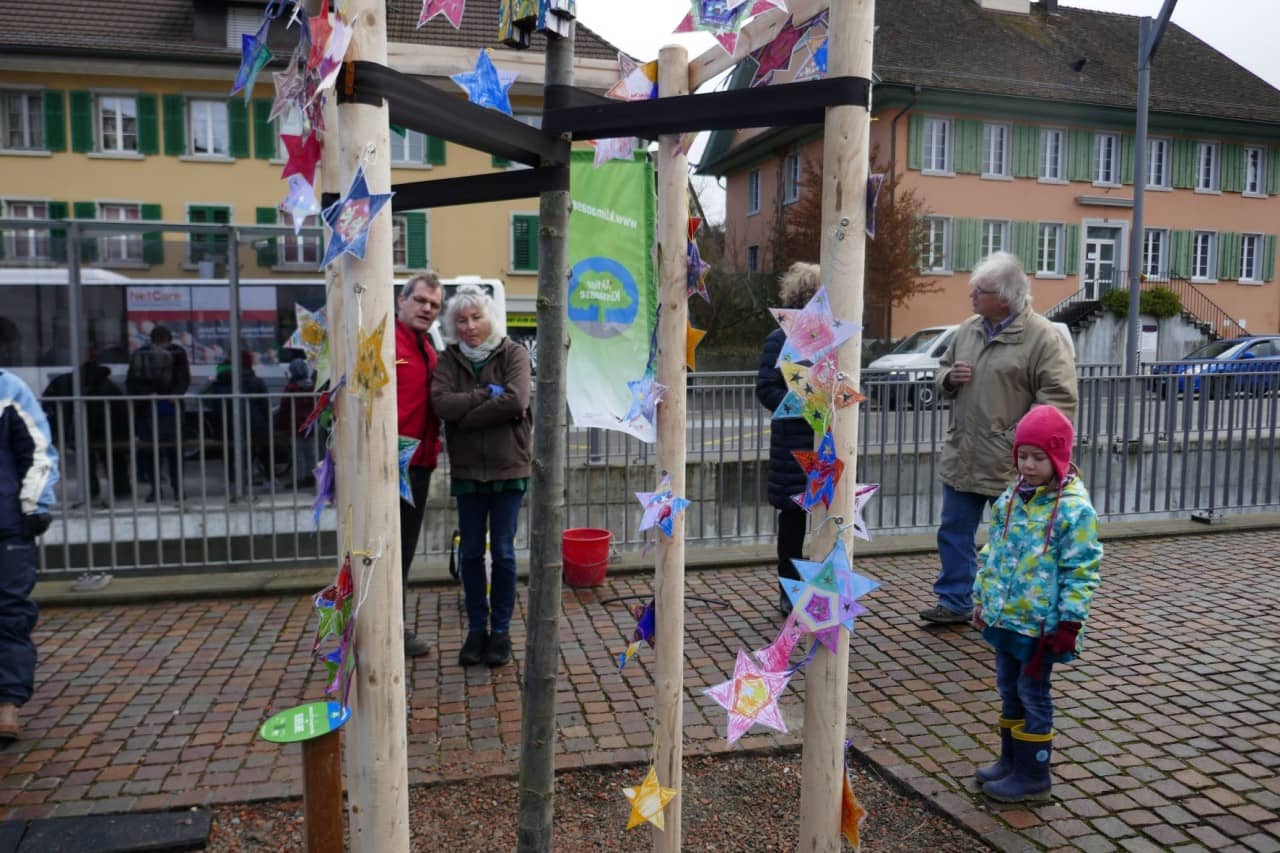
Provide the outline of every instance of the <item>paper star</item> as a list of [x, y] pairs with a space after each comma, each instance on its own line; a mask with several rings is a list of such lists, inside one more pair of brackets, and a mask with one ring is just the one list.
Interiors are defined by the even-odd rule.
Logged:
[[[338, 391], [345, 386], [347, 377], [343, 376], [334, 387], [321, 392], [314, 407], [298, 430], [299, 434], [310, 435], [314, 425], [326, 411], [330, 409]], [[317, 388], [323, 385], [317, 370]]]
[[844, 462], [837, 458], [833, 434], [826, 430], [821, 440], [817, 451], [793, 451], [792, 455], [807, 474], [806, 491], [794, 499], [807, 513], [820, 501], [828, 510], [834, 495], [834, 491], [845, 467]]
[[433, 18], [438, 15], [443, 15], [456, 30], [461, 28], [462, 19], [465, 9], [465, 0], [423, 0], [420, 16], [416, 28], [420, 29]]
[[787, 686], [791, 676], [784, 672], [768, 672], [755, 665], [746, 652], [740, 649], [737, 654], [734, 672], [731, 680], [707, 689], [703, 692], [728, 711], [727, 739], [730, 746], [755, 724], [760, 724], [784, 733], [787, 729], [777, 704], [778, 699]]
[[749, 86], [755, 87], [763, 82], [768, 82], [776, 71], [789, 69], [796, 44], [800, 40], [803, 30], [794, 26], [790, 16], [781, 30], [770, 43], [751, 54], [756, 61], [757, 66]]
[[703, 330], [692, 327], [687, 320], [686, 337], [686, 365], [691, 371], [695, 369], [695, 350], [707, 333]]
[[413, 506], [414, 501], [410, 485], [409, 472], [410, 463], [420, 444], [420, 440], [398, 436], [399, 495], [402, 500]]
[[[758, 0], [752, 5], [749, 13], [749, 17], [753, 17], [775, 8], [785, 12], [788, 10], [785, 0]], [[745, 2], [745, 0], [740, 0], [740, 2]]]
[[853, 792], [850, 780], [846, 769], [842, 794], [841, 817], [841, 833], [851, 845], [854, 853], [860, 850], [860, 831], [867, 814], [866, 810], [861, 806]]
[[820, 562], [797, 559], [791, 560], [803, 580], [780, 578], [780, 582], [791, 600], [798, 624], [808, 633], [812, 634], [831, 651], [835, 651], [839, 638], [839, 630], [842, 626], [852, 632], [855, 616], [868, 612], [855, 600], [880, 586], [878, 582], [853, 573], [843, 544], [837, 540], [831, 552]]
[[314, 189], [303, 174], [298, 173], [288, 176], [288, 189], [286, 197], [279, 203], [279, 208], [291, 217], [295, 235], [298, 235], [305, 224], [307, 218], [316, 214], [321, 210], [315, 195]]
[[370, 194], [362, 166], [354, 176], [346, 196], [335, 202], [323, 211], [322, 216], [331, 229], [331, 238], [321, 265], [323, 269], [345, 252], [363, 260], [365, 254], [369, 228], [372, 221], [391, 199], [394, 193]]
[[324, 107], [325, 97], [318, 87], [318, 78], [313, 74], [309, 74], [306, 78], [305, 88], [303, 95], [303, 127], [304, 133], [315, 135], [323, 134], [326, 128], [324, 120]]
[[654, 636], [656, 624], [655, 603], [652, 599], [647, 605], [636, 604], [631, 607], [630, 611], [637, 622], [632, 634], [632, 638], [626, 650], [619, 655], [619, 669], [624, 668], [626, 664], [638, 651], [645, 643], [652, 649], [655, 644]]
[[646, 822], [651, 823], [660, 830], [665, 830], [663, 811], [668, 803], [678, 795], [678, 789], [662, 787], [659, 783], [655, 767], [651, 766], [643, 782], [636, 788], [623, 788], [624, 796], [630, 801], [631, 811], [626, 829], [631, 829]]
[[631, 395], [631, 405], [622, 420], [626, 423], [633, 423], [638, 420], [642, 420], [652, 424], [656, 424], [656, 409], [667, 389], [666, 385], [656, 382], [652, 374], [647, 373], [642, 379], [626, 382]]
[[287, 158], [280, 178], [286, 178], [292, 175], [301, 175], [310, 186], [314, 184], [317, 165], [321, 157], [321, 144], [316, 134], [310, 134], [304, 137], [296, 134], [281, 134], [280, 138], [286, 148]]
[[361, 329], [355, 367], [352, 379], [352, 385], [357, 394], [365, 401], [366, 424], [371, 423], [373, 399], [380, 390], [389, 383], [389, 378], [381, 353], [386, 324], [384, 320], [366, 335]]
[[670, 483], [670, 475], [664, 475], [656, 492], [645, 493], [639, 492], [635, 493], [644, 510], [639, 528], [639, 533], [656, 526], [669, 537], [673, 535], [675, 517], [691, 504], [687, 499], [673, 495]]
[[627, 101], [637, 101], [657, 98], [657, 60], [642, 64], [623, 53], [618, 52], [619, 80], [606, 93], [606, 97]]
[[823, 77], [827, 70], [827, 38], [826, 33], [827, 13], [823, 12], [810, 19], [803, 27], [804, 36], [793, 53], [793, 64], [797, 54], [804, 56], [796, 70], [790, 77], [790, 82], [802, 82]]
[[636, 137], [620, 137], [594, 140], [590, 141], [595, 150], [593, 164], [596, 169], [612, 159], [631, 160], [633, 156], [633, 152], [637, 145]]
[[316, 88], [317, 93], [325, 90], [333, 86], [352, 38], [354, 30], [354, 22], [347, 24], [343, 19], [341, 13], [335, 13], [331, 32], [316, 67], [316, 73], [319, 78]]
[[698, 293], [709, 305], [711, 301], [706, 286], [706, 278], [711, 268], [710, 264], [703, 261], [696, 243], [691, 240], [688, 243], [687, 297]]
[[268, 123], [273, 121], [301, 103], [305, 90], [305, 80], [299, 66], [300, 50], [296, 50], [291, 58], [289, 65], [284, 72], [274, 72], [272, 76], [275, 89], [275, 96], [268, 118]]
[[232, 95], [243, 90], [246, 103], [251, 98], [257, 75], [273, 56], [266, 44], [270, 21], [265, 19], [257, 31], [251, 35], [247, 33], [242, 34], [242, 60], [231, 90]]
[[789, 392], [775, 412], [774, 418], [803, 417], [814, 431], [820, 433], [827, 430], [831, 412], [832, 399], [830, 389], [838, 372], [835, 353], [828, 353], [810, 367], [787, 359], [779, 367]]
[[780, 325], [788, 336], [777, 361], [779, 365], [786, 361], [815, 361], [827, 353], [835, 351], [861, 328], [859, 324], [833, 317], [825, 286], [820, 287], [803, 309], [770, 309]]
[[865, 401], [866, 397], [847, 383], [841, 382], [836, 388], [833, 397], [834, 403], [837, 408], [843, 408]]
[[879, 484], [856, 484], [855, 489], [853, 517], [851, 524], [855, 537], [868, 541], [872, 540], [862, 515], [863, 509], [879, 489]]
[[482, 49], [478, 55], [474, 71], [451, 75], [451, 79], [467, 92], [470, 102], [479, 106], [496, 110], [509, 116], [512, 114], [508, 91], [516, 78], [515, 74], [500, 75], [490, 58], [487, 49]]
[[318, 13], [308, 19], [309, 38], [311, 47], [308, 57], [307, 67], [309, 71], [317, 68], [321, 61], [327, 44], [333, 30], [331, 22], [328, 0], [323, 0]]
[[716, 40], [727, 52], [732, 53], [735, 49], [739, 31], [749, 16], [749, 11], [745, 4], [730, 9], [723, 0], [690, 0], [691, 11], [681, 22], [674, 32], [678, 33], [698, 31], [710, 32]]
[[295, 302], [295, 330], [285, 343], [285, 347], [304, 351], [309, 362], [318, 354], [326, 341], [327, 329], [326, 308], [321, 308], [314, 312]]
[[315, 468], [316, 494], [313, 504], [313, 520], [318, 530], [320, 519], [324, 506], [333, 502], [335, 481], [334, 462], [331, 451], [326, 449], [325, 456]]
[[753, 652], [762, 669], [768, 672], [785, 672], [788, 668], [789, 659], [793, 651], [803, 634], [796, 622], [796, 617], [794, 611], [788, 616], [774, 641], [763, 649]]
[[690, 216], [687, 221], [688, 240], [693, 241], [702, 224], [702, 220], [700, 217]]

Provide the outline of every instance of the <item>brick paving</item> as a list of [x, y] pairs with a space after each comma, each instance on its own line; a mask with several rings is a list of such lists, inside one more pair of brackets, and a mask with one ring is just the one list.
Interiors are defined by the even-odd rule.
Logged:
[[[1036, 806], [996, 807], [975, 791], [972, 766], [990, 760], [997, 742], [990, 652], [967, 626], [924, 630], [914, 614], [927, 600], [936, 558], [930, 555], [855, 557], [856, 568], [882, 581], [852, 639], [848, 730], [860, 753], [999, 849], [1278, 851], [1280, 845], [1280, 530], [1110, 542], [1084, 660], [1058, 670], [1054, 802]], [[95, 608], [49, 608], [36, 631], [41, 656], [36, 697], [23, 711], [25, 738], [0, 753], [0, 819], [144, 810], [298, 796], [301, 750], [260, 742], [256, 728], [272, 712], [320, 697], [321, 675], [308, 661], [310, 601], [301, 596], [209, 600]], [[409, 676], [409, 781], [416, 783], [514, 772], [519, 748], [522, 613], [513, 626], [517, 663], [496, 671], [454, 666], [463, 631], [458, 587], [429, 587], [410, 591], [420, 633], [439, 638], [438, 651], [413, 661]], [[648, 576], [628, 574], [594, 590], [564, 591], [558, 764], [571, 767], [645, 760], [650, 742], [652, 652], [645, 650], [620, 674], [613, 662], [632, 626], [623, 602], [605, 603], [610, 598], [648, 593]], [[758, 648], [773, 638], [779, 624], [768, 568], [691, 572], [687, 593], [724, 604], [691, 603], [687, 618], [685, 735], [687, 754], [724, 751], [725, 715], [701, 690], [726, 678], [738, 647]], [[753, 729], [739, 748], [795, 748], [802, 725], [804, 677], [799, 675], [781, 704], [791, 735]]]

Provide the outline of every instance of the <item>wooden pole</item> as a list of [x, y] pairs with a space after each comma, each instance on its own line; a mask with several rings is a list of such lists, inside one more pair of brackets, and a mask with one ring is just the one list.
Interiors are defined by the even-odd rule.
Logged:
[[[865, 104], [827, 108], [824, 137], [821, 268], [833, 315], [859, 323], [862, 319], [865, 245], [865, 198], [868, 173], [870, 116]], [[838, 851], [842, 849], [840, 826], [847, 705], [849, 633], [841, 628], [837, 653], [822, 647], [806, 670], [804, 732], [799, 851]], [[871, 77], [875, 0], [832, 0], [829, 20], [828, 65], [831, 79], [847, 76]], [[858, 430], [857, 407], [837, 409], [831, 422], [838, 455], [846, 463], [830, 512], [851, 521], [854, 504]], [[839, 366], [857, 387], [860, 370], [861, 334], [856, 335], [840, 348]], [[839, 540], [845, 548], [849, 539], [830, 524], [822, 526], [811, 547], [815, 555], [825, 555]]]
[[[686, 286], [687, 269], [688, 169], [687, 154], [678, 153], [679, 135], [662, 135], [658, 155], [658, 215], [657, 244], [660, 312], [658, 334], [657, 381], [668, 387], [657, 411], [657, 456], [659, 471], [668, 473], [673, 494], [684, 497], [686, 485], [686, 333], [688, 318]], [[658, 535], [655, 571], [655, 612], [656, 616], [654, 738], [655, 762], [661, 786], [680, 789], [682, 776], [685, 514], [676, 514], [671, 537]], [[687, 49], [668, 45], [659, 52], [659, 97], [679, 96], [690, 93]], [[665, 831], [653, 828], [654, 851], [678, 851], [681, 847], [681, 797], [677, 796], [667, 806], [664, 819]]]
[[[403, 650], [403, 606], [400, 571], [398, 466], [391, 210], [387, 206], [371, 221], [364, 260], [342, 255], [344, 294], [339, 316], [329, 318], [332, 342], [345, 348], [343, 363], [351, 370], [360, 335], [384, 327], [381, 357], [389, 382], [367, 402], [346, 391], [338, 404], [344, 431], [336, 477], [349, 480], [348, 503], [337, 507], [340, 520], [350, 512], [353, 574], [360, 608], [355, 623], [355, 649], [359, 656], [349, 734], [355, 741], [347, 767], [352, 849], [369, 853], [406, 853], [409, 849], [405, 680]], [[371, 193], [386, 193], [391, 187], [388, 106], [378, 106], [352, 103], [338, 106], [342, 194], [361, 165]], [[346, 58], [386, 64], [386, 4], [380, 0], [348, 0], [347, 7], [354, 33]], [[372, 552], [367, 559], [354, 552]], [[366, 421], [366, 405], [372, 409]]]
[[[519, 822], [517, 848], [522, 853], [553, 850], [554, 761], [556, 738], [556, 699], [559, 662], [559, 624], [562, 570], [560, 543], [565, 517], [565, 433], [567, 336], [567, 247], [570, 195], [567, 190], [540, 194], [537, 317], [538, 362], [530, 520], [530, 574], [528, 598], [527, 643], [522, 709]], [[573, 85], [574, 27], [567, 38], [546, 35], [545, 81], [549, 85]]]
[[344, 846], [342, 786], [342, 765], [340, 747], [340, 730], [330, 732], [302, 743], [304, 808], [304, 828], [307, 853], [342, 853]]

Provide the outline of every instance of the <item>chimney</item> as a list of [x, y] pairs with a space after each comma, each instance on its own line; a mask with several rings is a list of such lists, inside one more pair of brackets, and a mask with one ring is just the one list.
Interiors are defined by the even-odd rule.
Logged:
[[974, 0], [983, 9], [988, 11], [1012, 13], [1026, 15], [1030, 15], [1030, 0]]
[[1040, 0], [1042, 6], [1046, 14], [1051, 15], [1058, 15], [1058, 0]]

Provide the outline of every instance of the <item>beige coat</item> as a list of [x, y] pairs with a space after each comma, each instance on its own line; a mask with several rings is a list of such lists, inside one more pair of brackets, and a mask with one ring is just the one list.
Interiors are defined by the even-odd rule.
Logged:
[[[941, 361], [936, 383], [943, 398], [953, 400], [950, 426], [947, 431], [940, 466], [942, 480], [955, 490], [991, 496], [999, 495], [1016, 476], [1012, 455], [1014, 430], [1018, 421], [1035, 404], [1052, 404], [1074, 421], [1078, 399], [1078, 393], [1074, 357], [1059, 332], [1046, 319], [1027, 308], [988, 344], [981, 316], [975, 315], [961, 324]], [[973, 379], [951, 391], [946, 383], [953, 365], [959, 361], [973, 365]]]

